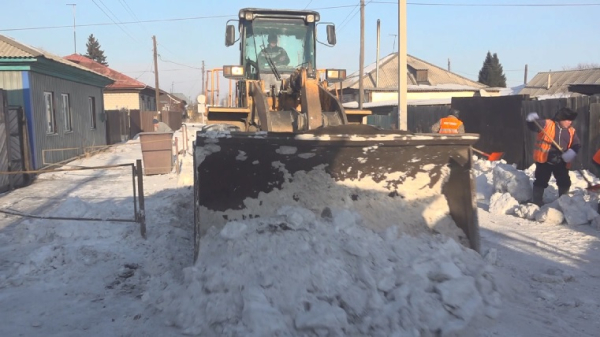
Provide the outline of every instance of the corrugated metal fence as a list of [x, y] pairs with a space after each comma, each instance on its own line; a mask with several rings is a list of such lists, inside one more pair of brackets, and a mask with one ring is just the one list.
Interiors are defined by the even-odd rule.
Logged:
[[130, 134], [130, 125], [129, 110], [125, 109], [119, 110], [106, 110], [107, 136], [107, 145], [115, 144], [121, 142], [128, 141]]
[[600, 146], [600, 96], [585, 96], [557, 99], [539, 100], [530, 100], [525, 96], [505, 96], [496, 97], [456, 98], [452, 100], [452, 106], [460, 110], [460, 115], [465, 125], [466, 132], [480, 133], [480, 139], [475, 145], [478, 149], [488, 152], [505, 152], [504, 158], [507, 162], [516, 164], [519, 169], [527, 168], [534, 163], [532, 158], [533, 144], [536, 134], [527, 128], [525, 118], [529, 112], [536, 112], [543, 118], [552, 119], [559, 108], [568, 107], [578, 112], [578, 116], [573, 125], [582, 144], [582, 148], [573, 164], [573, 169], [588, 169], [596, 173], [595, 168], [591, 163], [592, 156]]
[[[0, 89], [0, 172], [17, 172], [29, 170], [31, 160], [27, 145], [27, 140], [25, 120], [22, 108], [18, 107], [10, 107], [7, 105], [6, 92]], [[29, 183], [30, 179], [29, 174], [0, 174], [0, 192], [15, 188], [24, 186]]]

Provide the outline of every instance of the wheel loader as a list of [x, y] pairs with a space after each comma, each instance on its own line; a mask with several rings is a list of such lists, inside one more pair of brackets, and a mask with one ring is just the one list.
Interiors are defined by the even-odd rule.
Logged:
[[[339, 99], [328, 90], [327, 85], [345, 79], [345, 69], [326, 69], [324, 82], [316, 73], [317, 43], [333, 46], [336, 42], [335, 25], [321, 22], [319, 12], [304, 10], [281, 10], [246, 8], [240, 10], [238, 19], [227, 21], [225, 43], [229, 47], [239, 41], [240, 65], [223, 66], [223, 77], [236, 80], [236, 107], [209, 106], [207, 110], [208, 126], [197, 133], [194, 148], [194, 199], [195, 203], [194, 260], [198, 258], [201, 237], [213, 226], [220, 229], [229, 221], [263, 218], [275, 215], [281, 207], [299, 207], [313, 211], [316, 216], [330, 219], [332, 212], [351, 211], [361, 215], [363, 225], [378, 231], [384, 231], [396, 226], [401, 234], [443, 233], [455, 238], [474, 250], [479, 251], [479, 236], [471, 166], [473, 157], [471, 147], [478, 139], [478, 134], [449, 135], [417, 134], [396, 130], [384, 130], [362, 123], [370, 112], [344, 109]], [[323, 27], [326, 34], [326, 41], [318, 40], [317, 31]], [[237, 28], [229, 22], [238, 21]]]

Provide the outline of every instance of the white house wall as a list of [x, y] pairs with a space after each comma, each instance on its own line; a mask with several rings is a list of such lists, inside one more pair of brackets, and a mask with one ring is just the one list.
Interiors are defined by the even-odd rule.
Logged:
[[[469, 91], [465, 91], [461, 92], [411, 92], [407, 93], [407, 100], [433, 100], [446, 99], [454, 97], [473, 97], [475, 94], [475, 92]], [[379, 102], [386, 101], [397, 100], [397, 92], [371, 92], [371, 102]]]

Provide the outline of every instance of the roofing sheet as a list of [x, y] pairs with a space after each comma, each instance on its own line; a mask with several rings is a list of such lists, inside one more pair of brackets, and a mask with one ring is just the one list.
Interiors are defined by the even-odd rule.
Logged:
[[[413, 73], [417, 70], [422, 70], [426, 69], [428, 72], [427, 76], [429, 84], [429, 88], [444, 85], [460, 85], [474, 89], [480, 89], [488, 86], [466, 78], [429, 63], [413, 56], [407, 54], [407, 65], [408, 69], [407, 84], [412, 85], [419, 86]], [[378, 88], [398, 88], [398, 78], [397, 53], [392, 53], [381, 59], [379, 63], [379, 71]], [[376, 71], [376, 62], [365, 67], [363, 87], [369, 89], [375, 87]], [[358, 83], [359, 75], [357, 71], [348, 76], [346, 80], [341, 83], [344, 88], [351, 88], [358, 89]]]
[[535, 75], [519, 93], [529, 95], [533, 97], [560, 95], [561, 96], [580, 95], [569, 92], [568, 86], [572, 84], [600, 84], [600, 68], [592, 68], [588, 69], [571, 70], [548, 72], [541, 72]]
[[72, 67], [106, 77], [110, 78], [110, 77], [74, 63], [66, 60], [59, 56], [38, 48], [33, 47], [26, 45], [6, 36], [0, 35], [0, 61], [3, 59], [33, 59], [42, 57]]
[[80, 54], [72, 54], [64, 57], [64, 59], [71, 61], [73, 63], [109, 77], [115, 80], [114, 83], [107, 86], [108, 89], [143, 89], [147, 87], [147, 85], [113, 69], [106, 66]]

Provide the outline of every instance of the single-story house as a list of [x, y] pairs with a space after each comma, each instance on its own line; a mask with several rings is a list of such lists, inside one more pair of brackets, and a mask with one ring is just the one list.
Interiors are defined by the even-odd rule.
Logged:
[[558, 71], [539, 72], [520, 90], [519, 95], [528, 95], [533, 98], [541, 99], [556, 98], [561, 98], [593, 94], [595, 86], [600, 86], [600, 68], [585, 69]]
[[146, 111], [157, 111], [156, 106], [155, 89], [137, 80], [80, 54], [72, 54], [64, 57], [64, 58], [79, 65], [114, 79], [115, 82], [105, 87], [104, 94], [105, 110], [117, 110], [124, 109]]
[[[407, 100], [423, 103], [425, 101], [445, 102], [449, 103], [452, 97], [494, 96], [499, 94], [499, 90], [491, 90], [487, 92], [488, 86], [466, 78], [434, 65], [410, 55], [407, 55]], [[363, 76], [364, 102], [370, 102], [397, 101], [398, 83], [398, 53], [393, 53], [381, 59], [379, 63], [379, 71], [377, 77], [377, 64], [373, 63], [365, 67]], [[347, 77], [341, 84], [341, 103], [358, 101], [359, 93], [359, 73], [355, 72]], [[340, 83], [329, 85], [330, 90], [339, 95], [340, 91]]]
[[183, 93], [168, 93], [161, 90], [160, 98], [160, 102], [161, 110], [185, 112], [187, 103], [187, 99]]
[[0, 35], [0, 87], [6, 91], [9, 106], [18, 106], [23, 109], [27, 124], [29, 149], [31, 156], [31, 169], [38, 169], [48, 165], [66, 160], [82, 154], [87, 150], [106, 144], [106, 134], [103, 95], [104, 87], [114, 82], [110, 77], [98, 73], [40, 49], [25, 45], [11, 38]]

